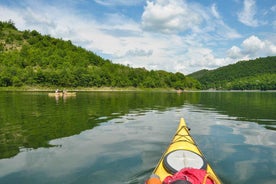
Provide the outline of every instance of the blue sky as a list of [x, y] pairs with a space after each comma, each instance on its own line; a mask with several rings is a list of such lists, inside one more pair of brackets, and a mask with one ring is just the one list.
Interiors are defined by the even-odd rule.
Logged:
[[271, 0], [65, 0], [0, 0], [0, 20], [5, 21], [12, 20], [19, 30], [36, 30], [43, 34], [47, 34], [60, 39], [70, 40], [75, 44], [93, 52], [113, 62], [136, 67], [143, 67], [149, 70], [164, 70], [172, 72], [180, 72], [187, 74], [203, 69], [213, 69], [243, 60], [276, 55], [276, 0]]

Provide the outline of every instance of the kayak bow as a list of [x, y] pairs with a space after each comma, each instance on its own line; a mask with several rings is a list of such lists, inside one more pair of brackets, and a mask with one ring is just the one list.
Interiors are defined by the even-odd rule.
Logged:
[[174, 174], [180, 170], [184, 168], [191, 168], [202, 169], [206, 170], [208, 174], [212, 177], [216, 184], [220, 184], [221, 183], [219, 179], [205, 158], [203, 154], [200, 150], [192, 137], [189, 132], [189, 128], [186, 125], [184, 118], [181, 118], [176, 132], [170, 144], [167, 149], [164, 153], [156, 167], [153, 172], [154, 177], [159, 177], [162, 182], [166, 177]]

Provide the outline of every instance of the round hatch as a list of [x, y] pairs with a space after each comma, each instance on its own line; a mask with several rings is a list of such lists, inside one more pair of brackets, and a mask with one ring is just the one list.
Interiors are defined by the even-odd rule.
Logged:
[[168, 172], [172, 174], [173, 174], [184, 168], [188, 168], [205, 169], [206, 171], [207, 165], [207, 164], [204, 158], [198, 154], [192, 151], [180, 149], [181, 150], [176, 150], [169, 153], [165, 156], [163, 163], [163, 165]]

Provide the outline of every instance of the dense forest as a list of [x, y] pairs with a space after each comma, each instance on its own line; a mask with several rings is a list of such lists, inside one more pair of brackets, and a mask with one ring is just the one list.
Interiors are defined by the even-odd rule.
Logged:
[[200, 81], [202, 89], [220, 89], [243, 90], [276, 90], [276, 56], [272, 56], [264, 58], [259, 58], [254, 60], [244, 61], [240, 61], [235, 64], [228, 65], [214, 70], [202, 70], [189, 75], [189, 76], [194, 78]]
[[29, 86], [54, 87], [58, 86], [63, 87], [128, 87], [151, 88], [199, 89], [201, 88], [198, 81], [181, 73], [172, 73], [164, 71], [150, 71], [143, 68], [134, 68], [127, 66], [116, 64], [104, 59], [92, 52], [76, 46], [72, 44], [70, 40], [66, 41], [61, 39], [53, 38], [48, 35], [42, 35], [34, 30], [19, 31], [11, 20], [7, 22], [0, 22], [0, 87], [16, 86], [14, 87]]

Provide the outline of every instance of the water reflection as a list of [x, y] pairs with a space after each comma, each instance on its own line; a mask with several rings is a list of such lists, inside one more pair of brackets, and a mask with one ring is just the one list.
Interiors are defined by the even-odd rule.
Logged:
[[[152, 148], [156, 147], [156, 142], [159, 142], [161, 126], [157, 128], [158, 121], [154, 117], [154, 112], [150, 113], [146, 113], [145, 116], [133, 116], [131, 114], [120, 119], [114, 119], [90, 130], [85, 131], [80, 134], [66, 138], [57, 139], [50, 142], [53, 145], [60, 145], [59, 147], [45, 148], [41, 148], [34, 150], [24, 151], [18, 155], [11, 159], [2, 159], [0, 162], [0, 176], [5, 180], [11, 180], [17, 182], [24, 181], [29, 178], [36, 180], [41, 177], [40, 173], [44, 173], [43, 180], [47, 183], [51, 183], [69, 181], [72, 183], [90, 183], [121, 183], [127, 181], [130, 174], [134, 174], [142, 168], [149, 168], [148, 163], [152, 163], [151, 168], [156, 160], [152, 160], [148, 153], [152, 154]], [[106, 180], [106, 176], [112, 178], [114, 182]], [[117, 124], [118, 120], [124, 122], [123, 124]], [[135, 118], [130, 121], [129, 117]], [[151, 123], [147, 121], [153, 119]]]
[[[145, 112], [143, 116], [138, 116], [131, 114], [110, 120], [90, 130], [84, 131], [78, 135], [57, 139], [50, 141], [50, 145], [59, 145], [58, 147], [44, 148], [25, 150], [13, 158], [0, 160], [0, 181], [9, 181], [9, 183], [28, 183], [30, 178], [34, 181], [43, 180], [37, 183], [132, 183], [143, 183], [155, 166], [174, 133], [176, 127], [181, 116], [185, 117], [188, 124], [191, 128], [191, 132], [210, 163], [225, 183], [253, 183], [255, 181], [266, 183], [272, 182], [276, 167], [275, 143], [272, 141], [276, 138], [274, 132], [266, 129], [259, 125], [249, 122], [234, 121], [227, 118], [221, 118], [222, 115], [211, 111], [191, 111], [191, 109], [196, 110], [197, 107], [188, 105], [180, 109], [176, 108], [160, 113], [156, 110]], [[267, 137], [261, 142], [256, 141], [253, 134], [259, 131], [265, 131]]]
[[276, 92], [205, 92], [203, 93], [187, 93], [186, 95], [189, 103], [194, 105], [198, 107], [202, 110], [212, 110], [228, 116], [233, 117], [240, 121], [249, 121], [258, 123], [263, 125], [267, 128], [271, 128], [271, 129], [275, 128], [276, 124], [276, 114], [272, 112], [276, 112]]
[[[167, 93], [82, 93], [74, 99], [69, 99], [64, 103], [56, 104], [54, 99], [50, 99], [43, 93], [28, 94], [24, 93], [20, 96], [12, 94], [4, 95], [0, 93], [0, 152], [3, 159], [0, 159], [0, 183], [143, 183], [150, 174], [169, 142], [174, 133], [180, 117], [185, 117], [193, 135], [208, 160], [225, 183], [272, 183], [276, 172], [276, 147], [275, 143], [276, 137], [275, 131], [266, 128], [265, 125], [274, 126], [276, 119], [274, 113], [274, 94], [265, 93], [249, 95], [234, 93], [238, 95], [222, 93], [185, 93], [181, 94]], [[232, 102], [243, 101], [239, 105]], [[266, 94], [269, 100], [265, 99], [264, 94]], [[247, 100], [242, 100], [243, 96]], [[11, 105], [6, 107], [7, 103]], [[260, 103], [260, 107], [256, 104]]]
[[276, 164], [276, 136], [275, 132], [264, 128], [263, 126], [253, 122], [237, 121], [235, 117], [229, 117], [225, 115], [222, 115], [212, 111], [203, 111], [199, 109], [195, 111], [197, 107], [193, 106], [188, 108], [194, 110], [190, 114], [187, 119], [191, 122], [190, 126], [193, 134], [207, 158], [212, 164], [224, 183], [254, 183], [258, 182], [263, 183], [271, 183], [275, 182]]
[[[2, 92], [0, 95], [0, 116], [1, 120], [0, 137], [0, 158], [8, 158], [16, 155], [21, 147], [26, 148], [50, 147], [49, 141], [53, 139], [74, 135], [97, 126], [102, 122], [113, 119], [132, 112], [136, 115], [143, 115], [143, 112], [156, 109], [156, 110], [163, 111], [171, 107], [181, 106], [184, 98], [173, 93], [134, 93], [120, 92], [112, 93], [106, 92], [84, 93], [80, 93], [74, 98], [67, 99], [65, 103], [55, 103], [54, 99], [48, 97], [48, 93], [10, 93]], [[62, 98], [63, 102], [66, 100]]]

